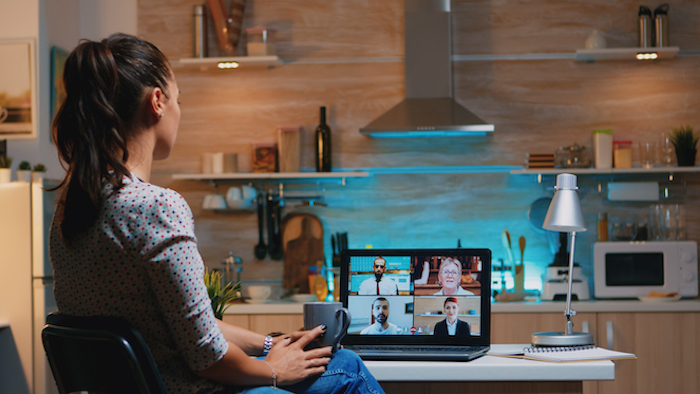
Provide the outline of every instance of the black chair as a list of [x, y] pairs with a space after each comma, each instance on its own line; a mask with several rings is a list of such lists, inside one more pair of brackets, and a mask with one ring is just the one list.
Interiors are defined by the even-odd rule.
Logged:
[[47, 323], [42, 331], [42, 339], [45, 351], [60, 393], [64, 394], [80, 391], [87, 391], [109, 394], [140, 393], [144, 394], [167, 393], [156, 365], [147, 344], [139, 332], [122, 319], [111, 317], [80, 317], [68, 316], [55, 312], [47, 315]]

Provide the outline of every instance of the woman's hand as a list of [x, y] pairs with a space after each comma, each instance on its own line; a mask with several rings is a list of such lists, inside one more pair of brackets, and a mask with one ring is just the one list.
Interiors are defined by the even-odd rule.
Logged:
[[290, 385], [299, 382], [310, 376], [322, 374], [330, 361], [330, 357], [332, 348], [328, 347], [317, 348], [306, 351], [304, 349], [308, 344], [326, 331], [323, 326], [319, 326], [309, 331], [297, 331], [288, 335], [274, 345], [268, 354], [265, 359], [272, 367], [277, 377], [277, 381], [279, 386]]

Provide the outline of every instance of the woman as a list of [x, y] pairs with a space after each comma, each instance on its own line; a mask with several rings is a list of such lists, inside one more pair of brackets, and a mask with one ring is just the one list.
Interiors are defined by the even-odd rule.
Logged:
[[433, 294], [435, 295], [474, 295], [473, 292], [466, 290], [461, 287], [462, 273], [462, 266], [460, 261], [449, 257], [442, 260], [438, 272], [437, 284], [442, 286], [441, 290]]
[[[64, 82], [67, 96], [54, 121], [53, 138], [68, 174], [63, 181], [50, 238], [50, 252], [55, 281], [54, 292], [59, 309], [63, 314], [83, 316], [100, 315], [123, 317], [138, 329], [147, 341], [170, 393], [258, 393], [273, 389], [259, 386], [283, 386], [294, 392], [383, 392], [356, 355], [342, 349], [332, 356], [330, 346], [306, 351], [304, 347], [324, 331], [322, 326], [272, 339], [216, 320], [203, 281], [204, 264], [198, 252], [190, 209], [179, 193], [148, 184], [152, 161], [168, 158], [176, 138], [180, 116], [178, 87], [168, 60], [154, 45], [132, 36], [116, 34], [100, 42], [84, 41], [67, 57], [64, 70]], [[249, 356], [262, 354], [266, 357], [257, 359]]]
[[443, 311], [447, 318], [435, 324], [434, 331], [434, 336], [470, 336], [470, 328], [468, 323], [458, 319], [459, 307], [459, 301], [454, 297], [447, 297], [444, 302]]

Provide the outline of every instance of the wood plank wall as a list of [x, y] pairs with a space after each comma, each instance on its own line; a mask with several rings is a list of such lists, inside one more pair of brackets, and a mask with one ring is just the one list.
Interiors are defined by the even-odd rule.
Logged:
[[[591, 146], [591, 130], [612, 127], [616, 139], [657, 140], [661, 132], [686, 123], [700, 127], [700, 55], [700, 4], [691, 0], [669, 0], [669, 42], [692, 55], [656, 62], [625, 61], [578, 63], [570, 59], [453, 61], [455, 99], [496, 127], [493, 137], [466, 139], [400, 139], [376, 140], [360, 135], [358, 130], [400, 101], [404, 94], [402, 0], [247, 0], [243, 28], [260, 25], [276, 28], [277, 53], [287, 64], [275, 68], [226, 71], [179, 66], [175, 70], [181, 91], [182, 119], [177, 143], [169, 159], [155, 164], [153, 182], [180, 191], [193, 208], [201, 253], [210, 267], [216, 267], [230, 250], [244, 259], [243, 280], [282, 279], [282, 262], [254, 259], [252, 250], [257, 241], [257, 220], [254, 214], [221, 215], [199, 209], [205, 195], [214, 189], [202, 182], [171, 180], [172, 173], [199, 172], [201, 154], [220, 151], [249, 154], [252, 143], [275, 141], [277, 126], [302, 126], [302, 168], [313, 167], [313, 131], [318, 122], [318, 107], [326, 105], [333, 136], [333, 167], [340, 168], [420, 166], [523, 165], [527, 152], [548, 152], [575, 143]], [[553, 257], [545, 235], [530, 225], [527, 214], [530, 204], [539, 197], [551, 195], [551, 179], [539, 185], [533, 176], [498, 174], [426, 174], [418, 175], [378, 175], [368, 179], [350, 179], [346, 185], [322, 184], [328, 207], [286, 207], [286, 212], [299, 211], [317, 214], [324, 223], [327, 254], [330, 258], [329, 233], [348, 231], [350, 247], [455, 247], [459, 238], [463, 247], [489, 247], [496, 260], [506, 255], [499, 238], [504, 228], [515, 238], [526, 236], [527, 282], [539, 286], [539, 277]], [[586, 39], [595, 28], [603, 32], [610, 47], [635, 46], [638, 2], [631, 0], [554, 1], [452, 0], [453, 55], [570, 54], [583, 47]], [[192, 56], [192, 6], [203, 0], [138, 0], [138, 34], [158, 45], [171, 60]], [[640, 221], [647, 215], [648, 203], [609, 203], [605, 197], [607, 177], [582, 179], [584, 212], [591, 231], [581, 234], [576, 252], [586, 274], [591, 275], [589, 244], [597, 238], [595, 226], [598, 211], [607, 211], [611, 216], [636, 215]], [[688, 205], [688, 238], [699, 240], [698, 175], [677, 176], [671, 185], [673, 200]], [[669, 181], [665, 176], [628, 176], [621, 179]], [[210, 27], [210, 55], [216, 55], [215, 34]], [[338, 61], [330, 64], [314, 64], [309, 61]], [[381, 61], [350, 62], [371, 57]]]

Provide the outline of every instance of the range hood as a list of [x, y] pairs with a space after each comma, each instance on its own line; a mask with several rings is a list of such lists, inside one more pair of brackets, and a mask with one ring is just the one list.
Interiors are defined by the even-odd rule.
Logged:
[[405, 0], [405, 99], [387, 112], [360, 129], [360, 133], [377, 138], [467, 136], [483, 135], [494, 131], [494, 125], [487, 123], [453, 99], [452, 94], [452, 75], [450, 9], [450, 0]]

